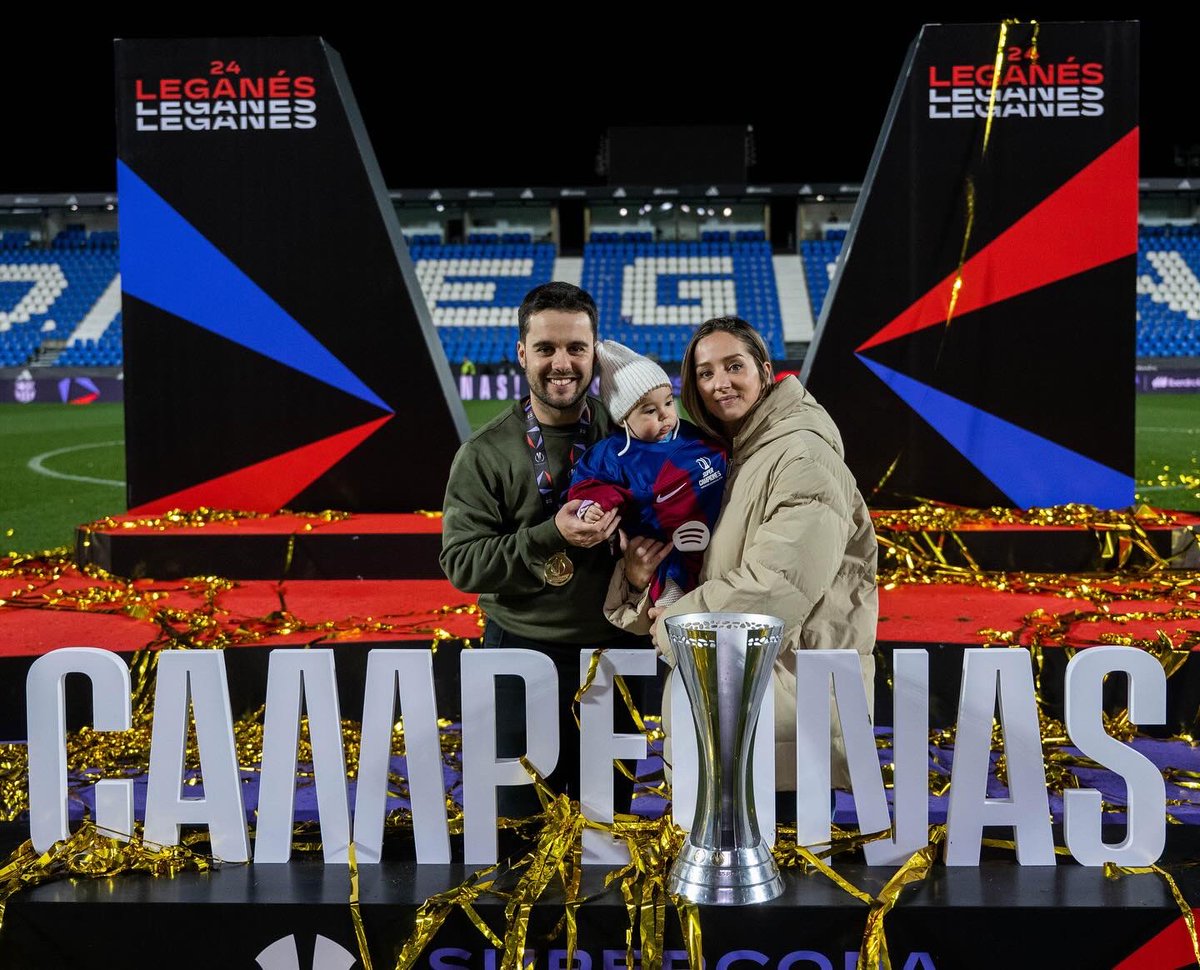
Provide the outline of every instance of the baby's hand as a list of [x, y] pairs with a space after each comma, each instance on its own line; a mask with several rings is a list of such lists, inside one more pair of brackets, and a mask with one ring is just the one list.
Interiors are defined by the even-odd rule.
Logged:
[[583, 518], [585, 522], [594, 523], [603, 517], [605, 510], [601, 507], [599, 503], [593, 502], [583, 511]]

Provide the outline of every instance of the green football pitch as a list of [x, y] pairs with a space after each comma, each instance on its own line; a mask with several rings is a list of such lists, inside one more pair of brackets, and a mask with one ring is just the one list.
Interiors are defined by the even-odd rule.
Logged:
[[[100, 404], [85, 406], [52, 404], [0, 405], [0, 551], [32, 552], [73, 543], [75, 526], [108, 515], [122, 513], [125, 507], [122, 404]], [[1136, 472], [1139, 498], [1157, 507], [1200, 510], [1200, 394], [1139, 395], [1137, 406]], [[502, 401], [466, 401], [467, 416], [474, 429], [510, 405]]]

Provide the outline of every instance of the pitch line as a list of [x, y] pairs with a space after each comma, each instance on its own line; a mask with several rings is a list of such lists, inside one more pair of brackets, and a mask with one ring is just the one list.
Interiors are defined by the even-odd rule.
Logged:
[[34, 472], [52, 478], [109, 486], [124, 487], [126, 482], [71, 474], [61, 472], [45, 467], [44, 462], [57, 456], [88, 449], [116, 446], [125, 444], [123, 440], [114, 440], [102, 442], [88, 443], [70, 446], [46, 452], [33, 457], [27, 463], [27, 467]]

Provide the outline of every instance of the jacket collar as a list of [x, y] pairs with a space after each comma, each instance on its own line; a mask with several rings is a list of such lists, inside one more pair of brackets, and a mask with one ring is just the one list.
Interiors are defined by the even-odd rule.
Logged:
[[782, 436], [804, 430], [812, 431], [825, 440], [839, 455], [844, 456], [844, 449], [839, 432], [831, 417], [794, 375], [789, 375], [777, 383], [752, 412], [733, 440], [732, 454], [735, 459], [744, 459], [768, 443]]

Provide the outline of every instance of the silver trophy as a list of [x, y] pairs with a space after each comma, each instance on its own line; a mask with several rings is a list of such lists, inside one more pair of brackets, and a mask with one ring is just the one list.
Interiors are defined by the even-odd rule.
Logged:
[[760, 833], [755, 806], [751, 765], [753, 745], [760, 708], [783, 642], [784, 620], [769, 615], [734, 613], [695, 613], [666, 618], [666, 628], [691, 706], [697, 736], [699, 760], [699, 788], [693, 827], [671, 870], [667, 889], [695, 903], [732, 905], [765, 902], [783, 893], [783, 883], [771, 853]]

